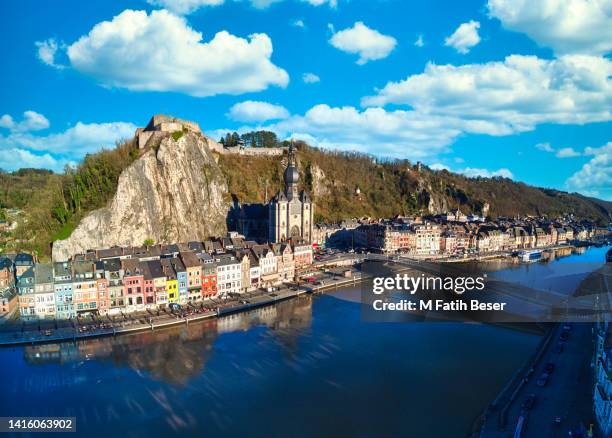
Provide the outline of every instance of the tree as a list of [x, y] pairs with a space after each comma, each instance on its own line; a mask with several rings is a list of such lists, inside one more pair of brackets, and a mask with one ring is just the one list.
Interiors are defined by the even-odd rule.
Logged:
[[144, 240], [143, 245], [146, 246], [152, 246], [156, 243], [155, 242], [152, 238], [148, 238]]
[[280, 143], [275, 133], [271, 131], [259, 130], [261, 131], [251, 131], [241, 135], [240, 137], [244, 142], [244, 143], [253, 147], [265, 147], [269, 148], [278, 147]]
[[231, 136], [231, 140], [232, 144], [230, 145], [235, 146], [239, 145], [240, 137], [237, 132], [233, 132]]

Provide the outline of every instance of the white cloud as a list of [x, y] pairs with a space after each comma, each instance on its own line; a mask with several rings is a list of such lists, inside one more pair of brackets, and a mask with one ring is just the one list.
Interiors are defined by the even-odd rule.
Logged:
[[212, 6], [217, 6], [223, 4], [225, 0], [147, 0], [148, 3], [152, 5], [164, 8], [176, 14], [183, 15], [189, 14], [203, 7]]
[[581, 154], [570, 147], [567, 147], [560, 149], [555, 153], [556, 157], [561, 158], [566, 158], [577, 157], [581, 155]]
[[369, 108], [362, 111], [351, 106], [339, 107], [331, 107], [325, 104], [319, 104], [311, 108], [303, 115], [294, 115], [287, 119], [264, 127], [276, 132], [281, 137], [301, 138], [310, 142], [315, 146], [332, 149], [353, 150], [369, 153], [375, 153], [380, 156], [420, 159], [424, 157], [432, 157], [447, 150], [447, 146], [461, 133], [460, 124], [454, 119], [443, 117], [424, 115], [414, 111], [387, 111], [381, 108]]
[[565, 147], [557, 150], [551, 146], [549, 142], [539, 143], [535, 145], [536, 148], [542, 151], [550, 153], [554, 153], [557, 158], [569, 158], [581, 156], [582, 154], [571, 147]]
[[[225, 0], [147, 0], [148, 3], [154, 6], [161, 7], [179, 15], [188, 15], [203, 7], [219, 6], [225, 3]], [[264, 9], [283, 0], [248, 0], [252, 6], [258, 9]], [[314, 6], [319, 6], [327, 4], [332, 8], [337, 8], [337, 0], [300, 0]], [[234, 0], [238, 2], [242, 0]]]
[[[461, 135], [467, 133], [498, 134], [497, 125], [488, 121], [467, 119], [451, 115], [433, 114], [415, 110], [389, 110], [379, 107], [368, 108], [361, 110], [351, 106], [333, 107], [326, 104], [320, 104], [312, 107], [302, 115], [296, 114], [277, 122], [265, 125], [244, 126], [234, 130], [241, 132], [245, 132], [255, 129], [265, 129], [274, 131], [282, 138], [299, 138], [309, 141], [312, 145], [331, 149], [352, 150], [389, 157], [414, 159], [435, 158], [441, 154], [449, 151], [449, 146]], [[512, 177], [505, 168], [489, 171], [467, 167], [454, 171], [471, 175]], [[212, 132], [225, 133], [227, 128]], [[460, 157], [455, 163], [463, 163]]]
[[428, 166], [428, 167], [433, 170], [439, 171], [440, 170], [445, 170], [450, 171], [450, 167], [441, 163], [434, 163]]
[[589, 154], [593, 155], [592, 159], [584, 164], [582, 168], [571, 176], [565, 183], [566, 187], [571, 190], [576, 190], [585, 193], [598, 196], [602, 194], [606, 199], [612, 199], [612, 142], [608, 142], [607, 144], [599, 148], [587, 148]]
[[272, 85], [285, 87], [289, 80], [286, 71], [274, 65], [270, 59], [273, 50], [270, 38], [265, 34], [251, 34], [248, 39], [237, 37], [225, 31], [218, 32], [209, 42], [202, 42], [202, 34], [189, 27], [185, 20], [164, 10], [152, 11], [150, 15], [143, 11], [126, 10], [109, 21], [101, 22], [94, 26], [90, 32], [68, 47], [68, 56], [72, 65], [76, 70], [93, 77], [105, 86], [124, 88], [136, 91], [174, 91], [200, 97], [222, 94], [238, 94], [263, 90]]
[[505, 168], [501, 168], [497, 170], [492, 171], [484, 168], [473, 168], [469, 167], [458, 169], [453, 170], [448, 166], [444, 164], [436, 162], [436, 163], [427, 166], [433, 170], [448, 170], [446, 171], [462, 174], [470, 178], [478, 177], [482, 177], [489, 178], [496, 177], [513, 178], [513, 174], [509, 169]]
[[361, 21], [354, 23], [353, 27], [345, 29], [333, 34], [329, 42], [336, 48], [345, 52], [359, 55], [359, 59], [357, 60], [357, 64], [362, 65], [370, 61], [386, 58], [395, 47], [397, 43], [396, 39], [390, 36], [384, 35], [375, 30], [369, 28]]
[[250, 0], [252, 6], [258, 9], [265, 9], [272, 5], [273, 4], [283, 1], [284, 0]]
[[337, 6], [337, 0], [301, 0], [308, 3], [311, 5], [315, 6], [319, 6], [327, 4], [332, 8], [336, 8]]
[[414, 43], [415, 46], [419, 47], [423, 47], [425, 43], [424, 42], [423, 35], [419, 35], [417, 39]]
[[[583, 55], [568, 55], [552, 60], [540, 59], [534, 56], [510, 55], [502, 62], [490, 62], [482, 64], [469, 64], [461, 66], [428, 64], [424, 73], [413, 75], [400, 82], [389, 82], [376, 95], [363, 98], [362, 104], [368, 106], [383, 106], [387, 104], [406, 104], [424, 114], [452, 116], [463, 120], [491, 135], [502, 135], [531, 130], [539, 123], [578, 124], [612, 120], [612, 94], [612, 62], [606, 58]], [[467, 125], [467, 132], [472, 132]]]
[[544, 0], [488, 0], [488, 8], [490, 16], [498, 18], [505, 28], [526, 34], [540, 45], [550, 47], [558, 54], [576, 53], [603, 54], [610, 52], [612, 47], [612, 3], [608, 0], [564, 0], [560, 1]]
[[539, 143], [535, 145], [536, 148], [542, 151], [551, 153], [555, 151], [550, 144], [551, 143], [545, 142], [543, 143]]
[[133, 124], [124, 122], [98, 123], [79, 123], [63, 132], [41, 136], [25, 131], [13, 131], [7, 136], [0, 136], [0, 168], [10, 171], [25, 167], [40, 168], [45, 168], [61, 172], [66, 164], [73, 165], [85, 155], [99, 150], [103, 147], [112, 148], [117, 140], [132, 138], [136, 128]]
[[500, 177], [512, 179], [513, 175], [509, 169], [505, 168], [501, 168], [493, 171], [482, 168], [472, 168], [469, 167], [455, 171], [464, 175], [471, 178], [478, 177], [492, 178], [493, 177]]
[[480, 37], [478, 33], [478, 28], [480, 27], [480, 23], [473, 20], [462, 24], [457, 28], [453, 34], [445, 39], [445, 45], [452, 47], [462, 54], [467, 54], [471, 48], [477, 45], [480, 41]]
[[308, 72], [303, 74], [302, 78], [305, 83], [315, 83], [320, 82], [320, 80], [319, 76], [313, 73]]
[[287, 109], [282, 106], [260, 101], [252, 101], [250, 100], [234, 104], [230, 109], [228, 115], [232, 120], [247, 122], [260, 122], [277, 119], [284, 119], [290, 116]]
[[10, 157], [10, 153], [15, 153], [15, 159], [1, 160], [8, 163], [1, 166], [6, 169], [15, 169], [29, 163], [28, 167], [49, 167], [55, 170], [61, 170], [67, 162], [81, 159], [85, 154], [94, 152], [104, 147], [114, 147], [115, 141], [133, 137], [136, 126], [130, 123], [122, 122], [98, 123], [87, 123], [79, 122], [62, 132], [45, 135], [37, 135], [32, 132], [49, 127], [49, 121], [41, 114], [27, 110], [24, 114], [24, 120], [18, 123], [14, 122], [11, 116], [7, 115], [3, 116], [1, 120], [5, 121], [9, 119], [13, 124], [7, 128], [11, 131], [8, 135], [0, 135], [0, 152], [3, 157]]
[[14, 120], [13, 120], [12, 116], [8, 115], [9, 114], [4, 114], [0, 119], [0, 128], [2, 128], [11, 129], [15, 124]]
[[57, 159], [47, 153], [41, 154], [35, 154], [27, 150], [18, 148], [4, 149], [0, 149], [0, 169], [7, 171], [13, 171], [22, 168], [43, 168], [53, 170], [59, 172], [63, 169], [65, 165], [71, 163], [66, 159]]
[[28, 110], [23, 113], [23, 120], [17, 123], [10, 114], [4, 114], [0, 119], [0, 128], [4, 128], [16, 133], [41, 130], [48, 128], [50, 124], [46, 117], [43, 115], [31, 110]]
[[305, 24], [303, 20], [299, 19], [292, 21], [292, 25], [295, 27], [301, 28], [305, 28]]
[[56, 63], [55, 58], [58, 51], [61, 48], [57, 41], [53, 38], [48, 39], [43, 41], [38, 41], [34, 43], [37, 48], [37, 55], [40, 60], [45, 64], [58, 69], [62, 69], [66, 66]]

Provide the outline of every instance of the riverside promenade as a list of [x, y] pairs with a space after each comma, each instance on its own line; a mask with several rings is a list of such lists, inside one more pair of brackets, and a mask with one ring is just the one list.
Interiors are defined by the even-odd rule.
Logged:
[[270, 305], [305, 294], [310, 294], [361, 282], [361, 273], [353, 271], [351, 277], [346, 278], [328, 274], [322, 275], [322, 284], [302, 284], [281, 288], [271, 292], [260, 290], [242, 294], [238, 297], [227, 299], [213, 299], [193, 305], [182, 306], [181, 310], [153, 310], [115, 315], [94, 315], [68, 320], [44, 320], [26, 323], [17, 321], [3, 324], [0, 328], [0, 346], [26, 345], [78, 340], [104, 336], [113, 336], [140, 331], [153, 330], [215, 318], [234, 313], [243, 312], [256, 308]]

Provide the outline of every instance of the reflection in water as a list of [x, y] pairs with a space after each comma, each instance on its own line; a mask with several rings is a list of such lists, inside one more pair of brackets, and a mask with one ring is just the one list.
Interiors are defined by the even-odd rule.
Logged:
[[[360, 305], [354, 301], [335, 298], [357, 296], [360, 288], [347, 288], [324, 296], [303, 297], [247, 313], [170, 329], [70, 343], [0, 349], [0, 362], [12, 372], [4, 382], [0, 411], [5, 416], [76, 416], [78, 430], [89, 437], [125, 436], [130, 437], [200, 436], [260, 437], [408, 436], [450, 437], [467, 435], [473, 420], [531, 354], [540, 336], [478, 324], [445, 323], [402, 324], [366, 323], [361, 320]], [[497, 273], [518, 279], [551, 265], [564, 263], [569, 257], [548, 263], [511, 267]]]
[[106, 438], [118, 432], [128, 437], [185, 436], [329, 436], [348, 435], [371, 436], [464, 436], [474, 418], [530, 354], [539, 336], [472, 324], [369, 324], [361, 322], [359, 304], [336, 298], [332, 295], [302, 297], [248, 313], [235, 315], [213, 321], [165, 330], [89, 341], [0, 350], [0, 362], [13, 365], [14, 379], [6, 384], [5, 396], [0, 399], [0, 411], [7, 415], [50, 416], [76, 416], [79, 430], [89, 436]]
[[312, 317], [312, 298], [308, 296], [253, 310], [188, 325], [153, 331], [148, 331], [114, 337], [94, 338], [73, 343], [69, 342], [28, 346], [24, 348], [24, 357], [27, 364], [38, 365], [54, 363], [63, 364], [87, 360], [110, 361], [117, 367], [126, 366], [136, 371], [149, 373], [152, 378], [173, 384], [185, 384], [189, 379], [203, 372], [206, 362], [211, 358], [213, 345], [219, 334], [240, 331], [246, 331], [253, 327], [264, 326], [291, 350], [296, 349], [296, 340], [302, 331], [309, 328]]

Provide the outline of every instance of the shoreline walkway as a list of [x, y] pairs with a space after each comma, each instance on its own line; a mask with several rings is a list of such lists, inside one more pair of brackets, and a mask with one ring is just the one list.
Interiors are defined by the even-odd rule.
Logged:
[[[299, 296], [306, 294], [310, 294], [347, 285], [355, 285], [362, 280], [361, 273], [353, 271], [353, 276], [349, 278], [326, 278], [324, 284], [318, 285], [303, 284], [296, 287], [279, 289], [273, 292], [261, 291], [241, 294], [240, 297], [227, 300], [221, 300], [217, 299], [202, 303], [205, 307], [194, 306], [183, 316], [178, 314], [161, 311], [157, 312], [144, 312], [124, 314], [114, 318], [100, 315], [96, 318], [83, 318], [79, 320], [62, 321], [63, 327], [55, 327], [57, 321], [42, 321], [38, 324], [4, 324], [0, 329], [0, 346], [30, 345], [34, 344], [70, 341], [106, 336], [113, 336], [141, 331], [160, 329], [167, 327], [192, 323], [208, 319], [246, 311], [270, 305]], [[115, 320], [122, 317], [121, 321]]]

